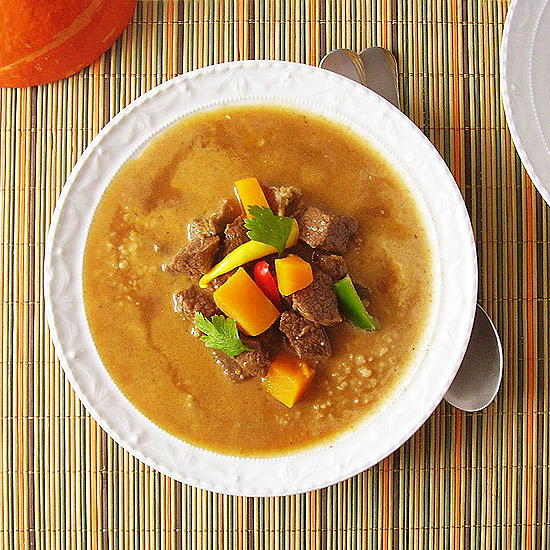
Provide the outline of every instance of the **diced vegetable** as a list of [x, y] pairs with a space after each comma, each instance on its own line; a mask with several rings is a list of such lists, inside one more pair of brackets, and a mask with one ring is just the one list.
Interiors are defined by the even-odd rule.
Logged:
[[286, 244], [285, 248], [290, 248], [296, 245], [298, 240], [299, 234], [299, 227], [297, 222], [293, 217], [292, 220], [292, 225], [290, 233], [288, 238]]
[[274, 359], [270, 365], [268, 372], [262, 383], [266, 391], [276, 399], [288, 407], [292, 407], [302, 396], [311, 384], [315, 371], [311, 368], [302, 360], [297, 358], [284, 355], [280, 355]]
[[239, 268], [230, 278], [213, 293], [214, 300], [219, 309], [230, 318], [235, 320], [240, 329], [246, 334], [253, 336], [259, 335], [268, 329], [279, 317], [279, 312], [243, 268]]
[[379, 329], [379, 324], [377, 320], [368, 313], [354, 286], [350, 276], [348, 275], [333, 284], [333, 288], [337, 296], [339, 308], [342, 314], [354, 325], [365, 330], [373, 331]]
[[[215, 278], [249, 262], [277, 252], [273, 246], [252, 240], [245, 243], [236, 248], [228, 254], [206, 274], [201, 277], [198, 284], [202, 288], [206, 288], [210, 282]], [[294, 246], [297, 242], [299, 231], [297, 223], [293, 220], [292, 230], [287, 240], [287, 248]]]
[[207, 347], [221, 351], [233, 358], [245, 351], [253, 351], [252, 349], [244, 345], [240, 338], [235, 321], [221, 315], [213, 315], [210, 320], [198, 312], [195, 315], [195, 327], [204, 334], [200, 338]]
[[275, 267], [279, 292], [284, 296], [288, 296], [309, 286], [313, 281], [313, 272], [310, 264], [298, 256], [291, 254], [286, 257], [275, 260]]
[[259, 181], [254, 177], [237, 180], [234, 184], [236, 194], [240, 201], [244, 212], [249, 218], [253, 216], [249, 213], [249, 206], [261, 206], [269, 208], [269, 205]]
[[281, 297], [277, 286], [277, 282], [275, 278], [271, 273], [269, 264], [263, 260], [256, 263], [254, 267], [253, 274], [254, 280], [259, 287], [269, 300], [279, 309], [281, 305]]
[[202, 288], [206, 288], [209, 282], [215, 278], [247, 263], [276, 252], [274, 247], [255, 241], [247, 241], [230, 252], [217, 264], [207, 273], [200, 278], [199, 285]]
[[286, 247], [293, 230], [297, 232], [297, 222], [292, 218], [275, 215], [269, 208], [254, 206], [249, 206], [249, 213], [253, 216], [244, 221], [244, 225], [248, 230], [247, 235], [250, 239], [268, 244], [275, 247], [280, 255]]

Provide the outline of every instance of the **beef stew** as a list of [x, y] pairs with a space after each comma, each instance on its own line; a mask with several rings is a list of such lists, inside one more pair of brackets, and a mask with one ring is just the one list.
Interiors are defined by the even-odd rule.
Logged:
[[[413, 196], [387, 161], [349, 130], [316, 115], [277, 106], [239, 106], [194, 115], [169, 128], [152, 141], [140, 156], [123, 165], [98, 206], [89, 234], [84, 260], [83, 287], [89, 325], [102, 361], [121, 390], [148, 417], [164, 429], [192, 443], [218, 452], [246, 456], [264, 456], [291, 452], [327, 441], [352, 428], [383, 404], [412, 365], [424, 333], [431, 304], [432, 270], [429, 242]], [[216, 204], [230, 196], [233, 181], [253, 175], [264, 185], [268, 205], [276, 215], [296, 218], [301, 239], [283, 255], [294, 253], [313, 265], [313, 284], [282, 299], [281, 314], [262, 335], [241, 337], [247, 351], [233, 357], [207, 349], [191, 317], [198, 312], [208, 319], [220, 312], [211, 295], [236, 273], [235, 269], [215, 277], [204, 290], [197, 287], [202, 275], [245, 240], [237, 202], [230, 199], [216, 215], [210, 216]], [[266, 372], [283, 350], [300, 358], [303, 377], [299, 398], [289, 407], [266, 391]], [[379, 330], [366, 331], [341, 320], [332, 285], [348, 273], [371, 314], [379, 321]], [[277, 360], [279, 378], [285, 374], [288, 363]], [[241, 267], [253, 280], [253, 264]], [[271, 263], [276, 255], [261, 257]]]

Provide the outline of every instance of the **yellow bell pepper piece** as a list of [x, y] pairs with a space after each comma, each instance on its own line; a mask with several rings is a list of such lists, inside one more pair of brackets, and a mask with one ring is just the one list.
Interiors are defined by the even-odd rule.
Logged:
[[264, 389], [273, 397], [288, 407], [292, 407], [302, 396], [309, 387], [315, 374], [315, 370], [311, 368], [303, 361], [297, 358], [281, 355], [274, 359], [270, 365], [268, 372], [265, 378], [262, 382]]
[[251, 336], [256, 336], [264, 332], [276, 321], [280, 314], [277, 309], [256, 284], [243, 268], [239, 268], [230, 278], [213, 293], [214, 300], [219, 309], [228, 317], [234, 320], [242, 331]]
[[299, 234], [299, 227], [297, 222], [293, 217], [292, 220], [292, 225], [291, 229], [285, 248], [290, 248], [296, 245], [298, 240]]
[[291, 254], [286, 257], [275, 260], [275, 266], [278, 288], [280, 293], [284, 296], [288, 296], [309, 286], [313, 281], [313, 272], [310, 264], [298, 256]]
[[254, 177], [237, 180], [234, 184], [235, 191], [241, 203], [243, 210], [247, 217], [252, 217], [248, 210], [248, 206], [258, 206], [270, 208], [262, 188], [258, 180]]
[[[228, 254], [206, 274], [202, 276], [199, 282], [199, 287], [206, 288], [211, 281], [215, 278], [249, 262], [277, 252], [273, 246], [255, 241], [249, 241], [236, 248]], [[292, 229], [287, 240], [286, 249], [294, 246], [297, 242], [299, 234], [299, 230], [297, 222], [293, 219]]]

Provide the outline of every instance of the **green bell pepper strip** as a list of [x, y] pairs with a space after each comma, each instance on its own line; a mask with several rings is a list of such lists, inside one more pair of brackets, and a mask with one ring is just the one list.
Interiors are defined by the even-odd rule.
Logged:
[[354, 286], [350, 276], [349, 275], [332, 284], [337, 297], [339, 308], [344, 317], [357, 327], [365, 330], [372, 331], [376, 330], [380, 327], [378, 321], [368, 313]]

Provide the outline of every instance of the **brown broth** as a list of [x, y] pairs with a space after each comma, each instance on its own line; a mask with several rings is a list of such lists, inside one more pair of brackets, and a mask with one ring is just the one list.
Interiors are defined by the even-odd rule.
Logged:
[[[432, 293], [431, 256], [424, 226], [413, 197], [389, 164], [364, 141], [343, 127], [318, 116], [276, 106], [253, 106], [228, 108], [192, 116], [166, 130], [151, 142], [139, 157], [126, 163], [110, 184], [97, 209], [89, 234], [84, 260], [83, 286], [88, 321], [100, 356], [117, 385], [138, 409], [166, 431], [201, 447], [228, 454], [252, 456], [283, 454], [328, 440], [349, 429], [379, 407], [410, 367], [426, 326]], [[186, 225], [191, 218], [210, 213], [222, 199], [232, 194], [232, 181], [251, 175], [269, 185], [295, 185], [303, 188], [306, 202], [355, 217], [359, 222], [359, 243], [345, 257], [353, 279], [366, 283], [371, 291], [369, 311], [379, 319], [382, 329], [369, 334], [344, 323], [328, 330], [335, 355], [315, 366], [317, 373], [310, 390], [291, 410], [267, 395], [256, 378], [236, 385], [227, 379], [202, 343], [190, 334], [190, 325], [173, 312], [172, 294], [190, 285], [185, 277], [166, 274], [160, 268], [186, 241]]]

